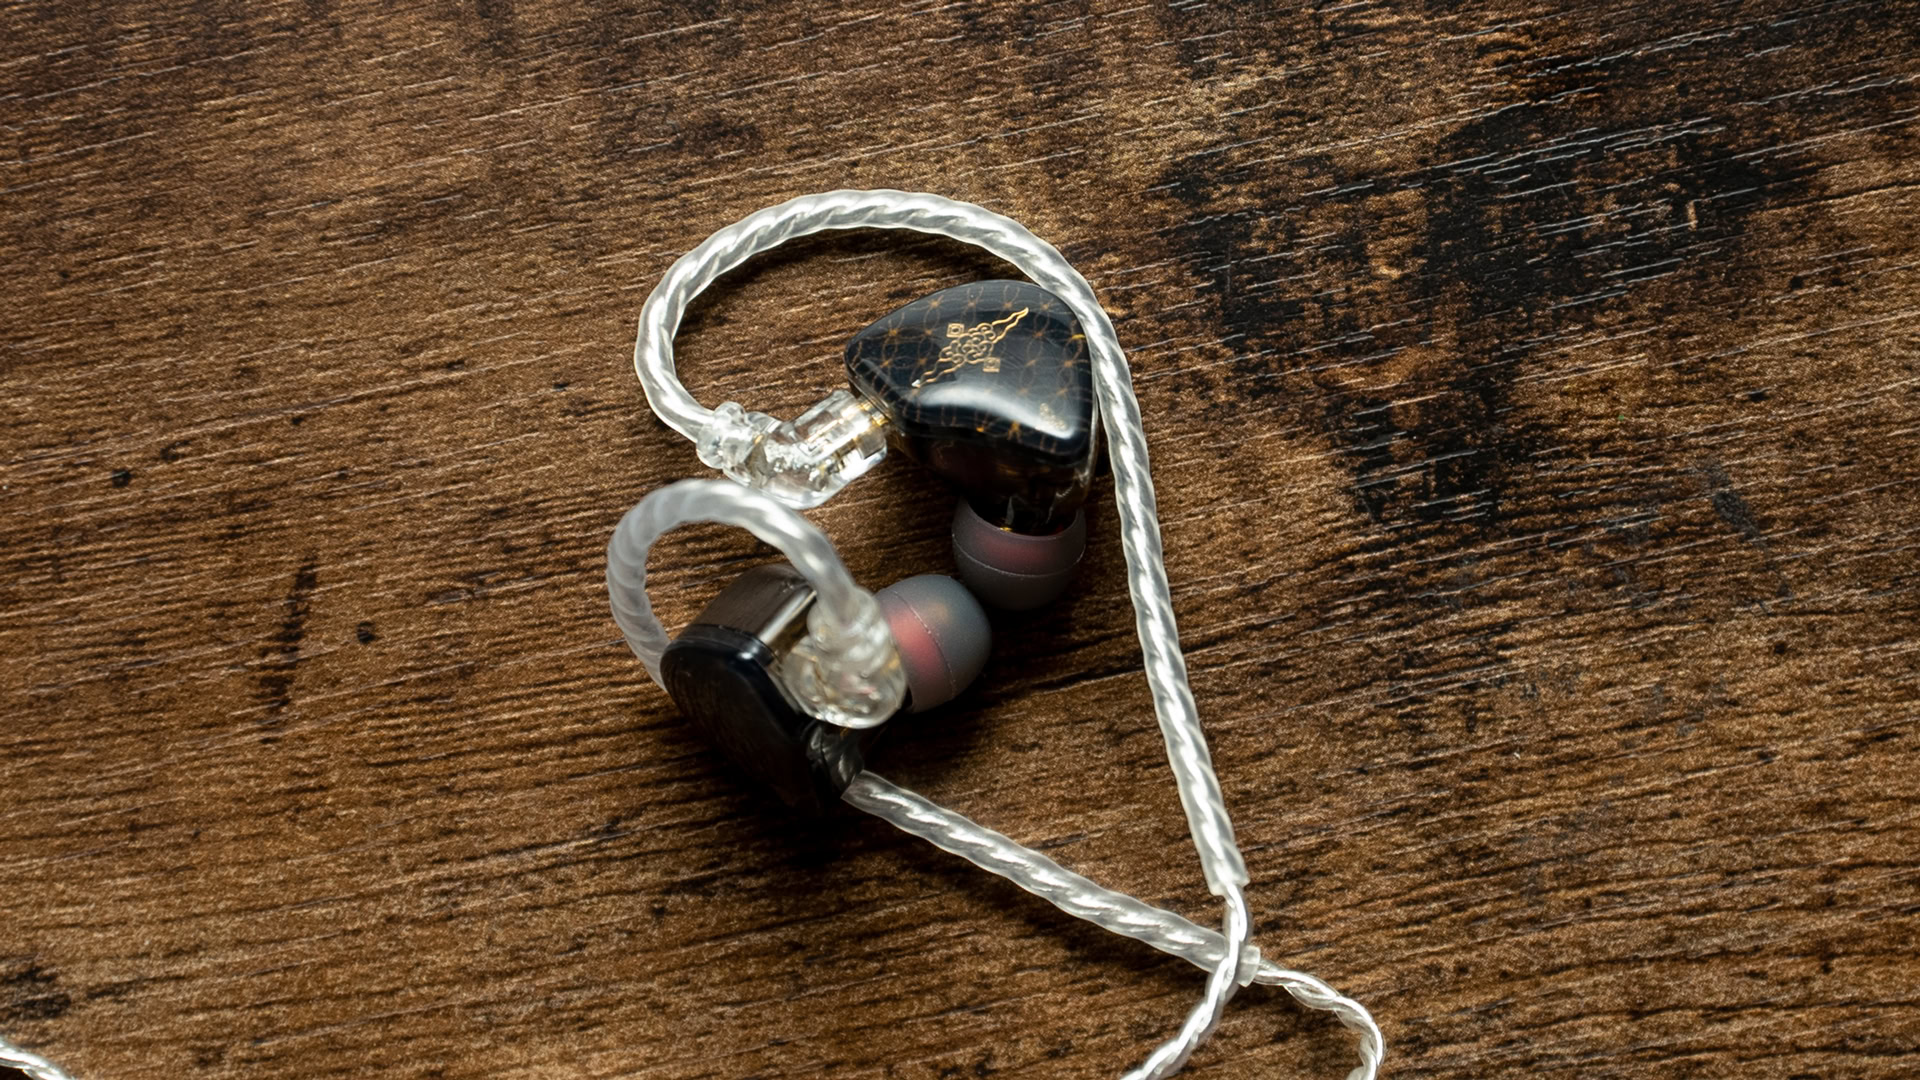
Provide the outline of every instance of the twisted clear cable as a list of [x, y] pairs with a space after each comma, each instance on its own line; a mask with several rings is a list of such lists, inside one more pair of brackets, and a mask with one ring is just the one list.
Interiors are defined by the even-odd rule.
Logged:
[[1244, 886], [1246, 873], [1191, 696], [1165, 573], [1145, 437], [1129, 369], [1112, 323], [1087, 282], [1054, 247], [1013, 220], [978, 206], [923, 193], [844, 190], [796, 198], [753, 214], [714, 233], [671, 266], [643, 306], [636, 335], [633, 364], [652, 407], [661, 420], [697, 444], [715, 414], [698, 403], [678, 380], [672, 342], [689, 303], [716, 279], [753, 257], [792, 239], [822, 231], [864, 228], [909, 230], [943, 236], [979, 247], [1006, 261], [1066, 302], [1080, 321], [1089, 341], [1096, 396], [1105, 425], [1130, 591], [1155, 710], [1208, 886], [1222, 896], [1228, 880]]
[[[1122, 936], [1133, 938], [1204, 969], [1217, 969], [1226, 948], [1226, 938], [1179, 915], [1102, 886], [1063, 867], [1045, 855], [868, 771], [857, 775], [843, 795], [844, 801], [1009, 881], [1066, 912]], [[1303, 1006], [1329, 1012], [1358, 1036], [1360, 1065], [1350, 1072], [1347, 1080], [1374, 1080], [1384, 1054], [1384, 1041], [1376, 1022], [1363, 1006], [1312, 975], [1284, 968], [1262, 958], [1255, 946], [1244, 947], [1242, 969], [1257, 983], [1283, 988]]]
[[781, 551], [816, 590], [817, 603], [851, 618], [859, 607], [858, 596], [871, 596], [854, 581], [827, 537], [811, 522], [768, 497], [725, 480], [693, 479], [680, 481], [652, 493], [622, 517], [608, 545], [608, 577], [611, 606], [617, 625], [653, 680], [663, 686], [659, 662], [670, 638], [654, 613], [646, 589], [646, 559], [651, 546], [670, 529], [693, 522], [710, 522], [742, 527]]
[[[653, 409], [662, 421], [701, 447], [715, 424], [733, 422], [700, 405], [678, 380], [672, 342], [689, 303], [716, 279], [753, 257], [791, 239], [823, 231], [861, 228], [900, 229], [940, 235], [976, 246], [1008, 262], [1068, 304], [1081, 323], [1089, 342], [1096, 399], [1104, 422], [1131, 599], [1155, 713], [1208, 888], [1226, 905], [1220, 949], [1206, 993], [1176, 1035], [1127, 1076], [1129, 1080], [1160, 1080], [1179, 1068], [1211, 1031], [1236, 989], [1253, 977], [1244, 948], [1249, 929], [1243, 890], [1248, 878], [1191, 695], [1166, 576], [1144, 431], [1128, 365], [1111, 322], [1088, 283], [1055, 248], [1012, 220], [978, 206], [923, 193], [844, 190], [797, 198], [751, 215], [713, 234], [670, 267], [643, 306], [636, 334], [633, 365]], [[967, 820], [944, 810], [952, 823]]]
[[73, 1080], [70, 1075], [47, 1059], [11, 1044], [4, 1037], [0, 1037], [0, 1065], [20, 1071], [32, 1080]]

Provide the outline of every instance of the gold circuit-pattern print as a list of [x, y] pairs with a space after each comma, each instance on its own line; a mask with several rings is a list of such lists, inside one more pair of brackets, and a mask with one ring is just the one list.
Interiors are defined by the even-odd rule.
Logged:
[[949, 323], [946, 330], [948, 343], [937, 356], [933, 367], [913, 382], [914, 387], [921, 387], [969, 364], [979, 364], [983, 372], [993, 374], [1000, 370], [1000, 358], [993, 350], [993, 346], [1002, 340], [1010, 330], [1029, 314], [1030, 308], [1022, 308], [1012, 314], [996, 320], [971, 326], [958, 322]]

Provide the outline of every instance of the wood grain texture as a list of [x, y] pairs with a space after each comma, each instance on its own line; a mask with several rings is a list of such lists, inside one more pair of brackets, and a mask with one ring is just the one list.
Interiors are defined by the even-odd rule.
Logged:
[[[1899, 1078], [1920, 1071], [1920, 4], [1847, 2], [1011, 3], [12, 4], [0, 11], [0, 258], [10, 310], [0, 328], [0, 788], [0, 1030], [94, 1080], [149, 1078], [1111, 1077], [1171, 1031], [1200, 989], [1198, 974], [1091, 930], [857, 814], [812, 831], [770, 814], [693, 740], [615, 636], [601, 578], [612, 523], [648, 489], [701, 471], [690, 449], [648, 415], [627, 361], [638, 306], [670, 261], [723, 223], [798, 193], [852, 185], [934, 190], [1006, 211], [1056, 243], [1092, 278], [1134, 354], [1192, 678], [1248, 859], [1260, 942], [1376, 1009], [1399, 1077]], [[1105, 882], [1212, 920], [1150, 714], [1103, 488], [1082, 583], [1065, 605], [1004, 625], [982, 688], [892, 746], [881, 769]], [[905, 300], [1006, 269], [952, 245], [861, 234], [808, 241], [751, 264], [698, 308], [680, 342], [694, 393], [789, 415], [833, 387], [845, 337]], [[818, 513], [865, 582], [945, 568], [946, 497], [894, 462]], [[1352, 1044], [1323, 1018], [1251, 990], [1192, 1068], [1194, 1076], [1339, 1077]], [[765, 551], [740, 534], [693, 529], [668, 545], [655, 598], [680, 619]]]

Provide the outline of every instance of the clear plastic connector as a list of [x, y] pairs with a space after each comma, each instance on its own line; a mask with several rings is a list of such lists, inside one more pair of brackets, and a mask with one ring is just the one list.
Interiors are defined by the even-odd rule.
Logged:
[[853, 730], [879, 726], [902, 708], [907, 692], [906, 672], [883, 614], [872, 594], [862, 591], [856, 601], [860, 614], [848, 623], [835, 622], [818, 603], [809, 612], [808, 633], [782, 660], [781, 674], [787, 687], [808, 714], [830, 724]]
[[837, 390], [790, 422], [782, 422], [766, 414], [746, 411], [736, 402], [720, 404], [695, 444], [700, 460], [741, 484], [764, 492], [791, 507], [803, 509], [818, 506], [870, 469], [886, 454], [885, 417], [865, 400], [845, 389]]

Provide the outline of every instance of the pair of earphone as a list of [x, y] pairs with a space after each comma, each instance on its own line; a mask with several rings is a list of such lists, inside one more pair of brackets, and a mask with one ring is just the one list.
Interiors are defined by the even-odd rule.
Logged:
[[[890, 640], [906, 695], [833, 716], [805, 705], [810, 691], [793, 680], [820, 677], [816, 666], [788, 660], [817, 592], [800, 571], [781, 563], [755, 568], [731, 584], [659, 654], [659, 679], [682, 712], [743, 771], [795, 809], [819, 814], [838, 801], [873, 737], [841, 737], [846, 730], [872, 732], [896, 709], [919, 713], [950, 702], [978, 677], [991, 651], [992, 630], [984, 605], [1021, 612], [1045, 605], [1063, 592], [1086, 547], [1086, 499], [1094, 469], [1099, 433], [1084, 331], [1065, 303], [1029, 282], [991, 281], [948, 288], [904, 306], [856, 335], [845, 350], [851, 389], [838, 390], [789, 425], [757, 421], [738, 474], [804, 504], [820, 500], [895, 444], [959, 490], [950, 532], [957, 575], [917, 574], [874, 593], [886, 639], [865, 642], [884, 661]], [[893, 671], [858, 674], [881, 693]], [[812, 648], [803, 659], [818, 664], [821, 650]], [[707, 488], [709, 501], [732, 491]]]
[[[1249, 944], [1248, 880], [1188, 686], [1166, 579], [1145, 440], [1123, 350], [1090, 286], [1055, 249], [1012, 220], [968, 203], [900, 191], [842, 191], [796, 198], [724, 228], [673, 263], [642, 309], [633, 360], [652, 409], [728, 480], [682, 480], [651, 493], [621, 519], [608, 548], [608, 584], [614, 616], [631, 648], [684, 714], [733, 762], [792, 806], [815, 812], [843, 800], [1002, 876], [1074, 915], [1184, 958], [1210, 972], [1205, 993], [1178, 1030], [1126, 1078], [1156, 1080], [1175, 1073], [1213, 1029], [1235, 991], [1253, 981], [1281, 986], [1305, 1005], [1331, 1012], [1359, 1037], [1360, 1063], [1348, 1080], [1372, 1080], [1385, 1051], [1378, 1027], [1364, 1008], [1312, 976], [1276, 967]], [[981, 599], [998, 608], [1034, 608], [1062, 592], [1086, 546], [1084, 503], [1103, 429], [1128, 577], [1153, 705], [1207, 885], [1226, 907], [1220, 933], [1073, 874], [1046, 857], [866, 771], [866, 755], [887, 719], [950, 701], [983, 666], [991, 637]], [[979, 247], [1012, 264], [1032, 280], [982, 282], [933, 294], [878, 320], [848, 344], [849, 389], [838, 390], [790, 422], [727, 403], [707, 411], [683, 387], [674, 368], [672, 342], [688, 303], [713, 281], [753, 256], [801, 235], [849, 228], [905, 229], [945, 236]], [[827, 537], [797, 511], [819, 505], [878, 463], [891, 442], [960, 490], [952, 537], [960, 581], [923, 574], [872, 594], [854, 583]], [[645, 593], [647, 553], [665, 531], [695, 521], [741, 526], [784, 553], [788, 562], [754, 569], [727, 587], [682, 633], [669, 639]]]
[[[1374, 1080], [1385, 1050], [1379, 1029], [1366, 1009], [1311, 975], [1276, 966], [1249, 943], [1248, 881], [1189, 691], [1163, 565], [1145, 442], [1124, 353], [1090, 286], [1056, 250], [1011, 220], [973, 205], [899, 191], [842, 191], [794, 199], [721, 230], [673, 264], [642, 310], [634, 363], [654, 411], [730, 479], [683, 480], [651, 493], [621, 519], [608, 548], [608, 584], [615, 620], [650, 674], [723, 752], [792, 805], [817, 811], [842, 800], [1000, 876], [1074, 916], [1186, 960], [1209, 973], [1205, 994], [1177, 1031], [1126, 1078], [1159, 1080], [1177, 1071], [1213, 1029], [1236, 990], [1252, 982], [1281, 987], [1302, 1004], [1329, 1012], [1357, 1036], [1360, 1062], [1347, 1080]], [[888, 718], [948, 701], [981, 669], [990, 635], [977, 597], [999, 608], [1037, 607], [1064, 589], [1085, 544], [1084, 501], [1102, 425], [1114, 479], [1114, 500], [1149, 688], [1203, 873], [1225, 908], [1220, 932], [1100, 885], [1014, 841], [865, 770], [865, 753]], [[707, 411], [678, 382], [671, 344], [688, 302], [722, 274], [788, 239], [828, 229], [908, 229], [962, 240], [1010, 262], [1034, 282], [989, 282], [936, 294], [883, 318], [854, 339], [847, 352], [852, 389], [836, 392], [789, 423], [729, 403]], [[919, 576], [871, 594], [854, 583], [825, 534], [796, 511], [818, 505], [878, 462], [890, 440], [960, 489], [953, 540], [961, 580]], [[783, 552], [788, 562], [751, 570], [727, 588], [678, 637], [668, 638], [646, 595], [647, 554], [664, 532], [703, 520], [743, 527]], [[0, 1040], [0, 1062], [38, 1080], [71, 1080], [53, 1062]]]

